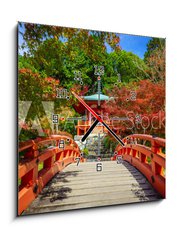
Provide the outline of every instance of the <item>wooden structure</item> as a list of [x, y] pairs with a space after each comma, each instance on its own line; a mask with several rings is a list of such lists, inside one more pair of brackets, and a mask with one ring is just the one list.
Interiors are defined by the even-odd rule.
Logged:
[[[20, 144], [18, 152], [24, 157], [19, 160], [18, 170], [19, 180], [18, 207], [18, 214], [43, 212], [81, 208], [96, 206], [100, 206], [133, 202], [155, 200], [160, 197], [165, 198], [165, 172], [166, 168], [165, 163], [165, 139], [158, 138], [148, 135], [134, 134], [123, 139], [125, 146], [118, 145], [110, 162], [102, 162], [102, 171], [96, 171], [96, 162], [91, 163], [86, 161], [81, 155], [80, 150], [76, 143], [68, 136], [62, 135], [52, 136], [45, 139], [38, 139]], [[118, 160], [118, 156], [122, 156], [122, 161]], [[78, 158], [80, 158], [80, 163], [77, 165]], [[42, 168], [38, 167], [42, 164]]]
[[[95, 95], [85, 96], [82, 97], [89, 106], [109, 125], [110, 125], [110, 122], [109, 117], [107, 120], [107, 116], [104, 115], [103, 106], [103, 104], [104, 102], [109, 100], [109, 97], [105, 95], [101, 94], [100, 95], [100, 108], [98, 108], [98, 94], [93, 94]], [[78, 113], [85, 115], [87, 120], [78, 120], [77, 127], [76, 125], [77, 131], [77, 135], [84, 135], [86, 132], [90, 127], [94, 121], [95, 120], [89, 111], [86, 110], [83, 105], [79, 102], [78, 105], [75, 105], [74, 108]], [[104, 131], [107, 132], [107, 129], [103, 127], [103, 125], [99, 123], [98, 123], [97, 127], [93, 130], [96, 132]]]
[[119, 145], [117, 146], [114, 158], [111, 160], [116, 160], [118, 156], [122, 155], [122, 158], [138, 169], [148, 180], [156, 190], [160, 193], [163, 198], [165, 197], [165, 172], [166, 166], [165, 153], [165, 139], [160, 138], [148, 135], [137, 134], [133, 134], [123, 139], [125, 146], [121, 146]]
[[84, 161], [80, 154], [80, 150], [77, 144], [69, 136], [63, 135], [54, 135], [50, 137], [45, 139], [39, 139], [33, 140], [20, 144], [19, 149], [19, 155], [22, 154], [23, 158], [19, 159], [18, 172], [19, 187], [18, 198], [18, 214], [20, 215], [38, 195], [46, 184], [55, 174], [63, 169], [71, 163], [76, 161], [76, 158], [80, 157], [80, 162]]
[[46, 186], [43, 190], [24, 213], [25, 214], [31, 214], [49, 212], [60, 211], [72, 209], [87, 208], [91, 207], [111, 205], [129, 203], [151, 201], [160, 199], [159, 195], [151, 186], [142, 174], [129, 164], [125, 162], [117, 164], [116, 161], [108, 161], [106, 162], [102, 162], [102, 171], [98, 172], [96, 170], [96, 162], [88, 162], [77, 165], [73, 163], [55, 176]]

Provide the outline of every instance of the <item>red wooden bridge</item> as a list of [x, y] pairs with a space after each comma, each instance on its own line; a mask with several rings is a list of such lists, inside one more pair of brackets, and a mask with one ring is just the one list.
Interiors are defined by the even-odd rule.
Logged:
[[[127, 203], [155, 200], [165, 197], [165, 139], [155, 137], [148, 135], [134, 134], [123, 139], [124, 146], [118, 145], [114, 154], [110, 161], [102, 162], [102, 171], [96, 172], [96, 162], [88, 162], [82, 156], [79, 147], [69, 135], [54, 135], [45, 139], [37, 139], [19, 144], [19, 156], [20, 156], [18, 168], [19, 189], [18, 198], [18, 215], [65, 210], [71, 209]], [[59, 144], [61, 140], [65, 144], [59, 148]], [[122, 160], [118, 161], [118, 156], [122, 156]], [[80, 158], [80, 164], [76, 163], [78, 158]]]

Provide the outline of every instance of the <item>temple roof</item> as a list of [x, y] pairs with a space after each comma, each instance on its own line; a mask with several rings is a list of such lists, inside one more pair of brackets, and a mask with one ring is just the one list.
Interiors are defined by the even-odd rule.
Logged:
[[[85, 96], [83, 98], [84, 100], [91, 101], [98, 101], [98, 94], [93, 94], [95, 95]], [[109, 97], [105, 95], [101, 94], [100, 95], [100, 101], [109, 100]]]

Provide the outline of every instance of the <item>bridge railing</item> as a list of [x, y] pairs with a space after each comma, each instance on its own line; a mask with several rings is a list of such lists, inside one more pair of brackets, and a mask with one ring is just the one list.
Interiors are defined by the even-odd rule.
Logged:
[[60, 171], [72, 162], [76, 162], [76, 158], [80, 157], [80, 162], [84, 162], [85, 160], [81, 155], [80, 150], [78, 146], [73, 139], [68, 136], [53, 135], [53, 136], [44, 139], [40, 139], [32, 140], [19, 144], [19, 153], [18, 176], [19, 189], [18, 196], [18, 214], [20, 215], [24, 210], [28, 208], [29, 204], [33, 201], [42, 190], [47, 183], [56, 173]]
[[166, 168], [165, 159], [165, 139], [160, 138], [148, 135], [137, 134], [133, 134], [123, 139], [125, 146], [120, 146], [119, 144], [116, 148], [115, 155], [112, 159], [112, 160], [116, 160], [118, 156], [122, 155], [122, 159], [127, 161], [139, 170], [144, 175], [145, 175], [148, 180], [156, 190], [160, 193], [163, 198], [165, 197], [165, 177], [166, 179], [165, 172]]

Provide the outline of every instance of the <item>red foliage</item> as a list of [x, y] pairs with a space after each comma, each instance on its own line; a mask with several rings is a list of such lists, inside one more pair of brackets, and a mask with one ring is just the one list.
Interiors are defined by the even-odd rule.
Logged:
[[[105, 112], [111, 117], [125, 117], [129, 119], [125, 121], [114, 121], [114, 125], [120, 134], [124, 136], [130, 134], [134, 132], [140, 133], [155, 134], [162, 136], [165, 134], [165, 125], [164, 127], [165, 119], [165, 86], [164, 82], [154, 83], [148, 80], [142, 80], [137, 83], [133, 83], [126, 87], [120, 87], [122, 88], [115, 87], [109, 92], [107, 94], [115, 98], [105, 103]], [[130, 96], [132, 91], [136, 91], [136, 99], [131, 101]]]
[[[51, 77], [44, 77], [42, 76], [38, 73], [34, 73], [32, 70], [24, 68], [25, 69], [19, 69], [19, 92], [20, 98], [24, 100], [28, 100], [33, 97], [33, 98], [37, 97], [42, 99], [40, 100], [54, 100], [56, 97], [56, 89], [58, 88], [60, 81]], [[32, 92], [34, 93], [32, 97]]]
[[80, 84], [80, 86], [76, 84], [76, 85], [73, 86], [71, 90], [75, 92], [81, 96], [87, 95], [86, 94], [88, 91], [89, 87], [87, 86], [81, 86]]

